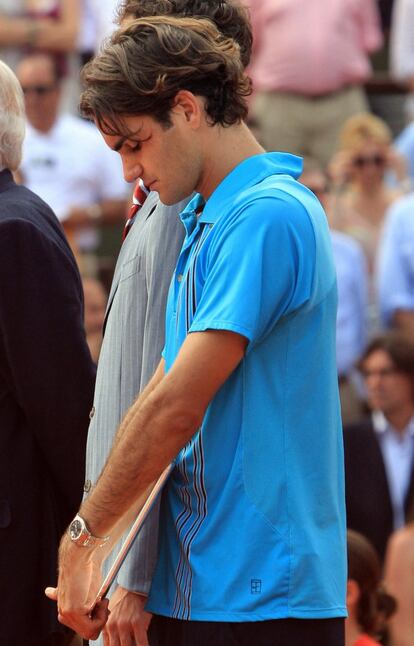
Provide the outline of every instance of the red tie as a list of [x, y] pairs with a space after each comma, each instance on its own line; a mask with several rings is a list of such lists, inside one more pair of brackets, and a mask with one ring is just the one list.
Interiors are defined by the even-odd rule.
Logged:
[[133, 203], [129, 209], [128, 218], [125, 225], [123, 233], [123, 241], [126, 238], [135, 221], [138, 212], [143, 205], [149, 193], [141, 179], [136, 184], [133, 195]]

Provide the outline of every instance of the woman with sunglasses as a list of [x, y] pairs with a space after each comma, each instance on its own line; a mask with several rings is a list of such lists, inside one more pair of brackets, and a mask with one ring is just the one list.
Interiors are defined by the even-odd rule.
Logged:
[[[392, 134], [386, 123], [380, 118], [369, 113], [361, 113], [346, 121], [340, 134], [340, 148], [330, 164], [329, 171], [332, 179], [333, 195], [331, 204], [330, 223], [332, 227], [354, 237], [361, 244], [366, 255], [369, 273], [371, 277], [374, 269], [377, 250], [385, 214], [392, 203], [406, 191], [410, 182], [405, 161], [392, 147]], [[375, 330], [378, 325], [377, 309], [374, 300], [373, 289], [371, 285], [370, 310], [370, 327]], [[389, 176], [394, 178], [394, 185], [390, 185]]]

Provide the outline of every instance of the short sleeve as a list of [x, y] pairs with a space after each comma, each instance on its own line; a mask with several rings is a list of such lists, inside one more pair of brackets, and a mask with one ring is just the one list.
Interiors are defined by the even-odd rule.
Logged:
[[275, 192], [275, 196], [257, 199], [223, 224], [219, 221], [207, 255], [205, 271], [205, 280], [191, 327], [190, 332], [218, 329], [236, 332], [246, 337], [251, 342], [256, 342], [266, 335], [281, 318], [288, 315], [308, 301], [312, 288], [316, 255], [314, 230], [309, 216], [304, 206], [292, 196], [281, 192]]

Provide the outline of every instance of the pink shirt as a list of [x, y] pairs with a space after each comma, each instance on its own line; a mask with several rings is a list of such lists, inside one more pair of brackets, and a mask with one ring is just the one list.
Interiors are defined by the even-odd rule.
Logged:
[[382, 40], [377, 6], [375, 0], [245, 0], [251, 15], [254, 37], [253, 57], [249, 72], [253, 80], [255, 90], [276, 90], [312, 96], [332, 92], [348, 85], [359, 84], [370, 76], [371, 70], [368, 54], [381, 46]]

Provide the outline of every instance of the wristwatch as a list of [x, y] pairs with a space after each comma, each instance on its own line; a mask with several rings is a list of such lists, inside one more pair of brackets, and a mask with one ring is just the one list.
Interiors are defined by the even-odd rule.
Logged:
[[109, 536], [105, 537], [96, 537], [91, 534], [82, 516], [76, 515], [68, 527], [69, 536], [72, 542], [81, 547], [93, 547], [91, 546], [103, 547], [109, 539]]

